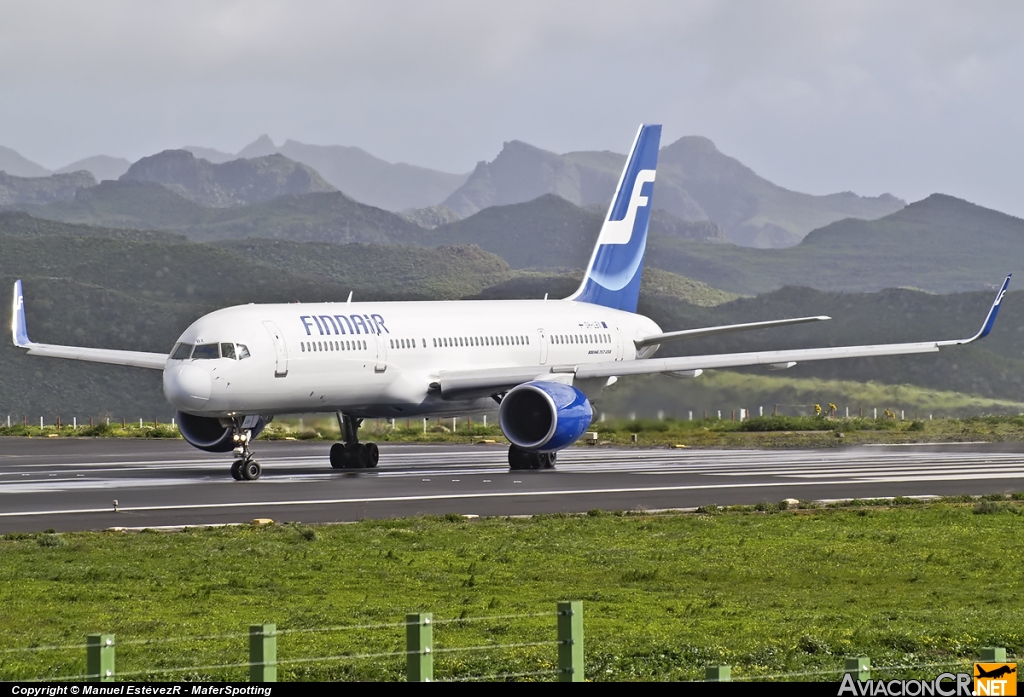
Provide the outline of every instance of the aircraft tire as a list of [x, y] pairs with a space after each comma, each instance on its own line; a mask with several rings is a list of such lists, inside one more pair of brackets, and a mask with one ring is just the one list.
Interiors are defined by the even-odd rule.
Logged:
[[331, 446], [329, 458], [332, 468], [337, 469], [343, 469], [348, 467], [348, 454], [343, 443], [335, 443]]
[[540, 467], [537, 469], [555, 469], [555, 464], [557, 456], [556, 452], [540, 453]]
[[510, 470], [515, 471], [525, 470], [534, 468], [534, 461], [536, 454], [524, 450], [514, 445], [510, 445], [508, 456]]
[[232, 478], [236, 481], [241, 481], [243, 480], [241, 469], [243, 464], [243, 460], [239, 459], [233, 462], [231, 466], [230, 471]]
[[249, 460], [242, 465], [241, 470], [242, 479], [246, 481], [254, 481], [259, 479], [261, 475], [261, 466], [256, 460]]
[[365, 463], [365, 467], [370, 468], [375, 468], [379, 461], [379, 449], [376, 443], [369, 442], [365, 444], [365, 450], [366, 456]]

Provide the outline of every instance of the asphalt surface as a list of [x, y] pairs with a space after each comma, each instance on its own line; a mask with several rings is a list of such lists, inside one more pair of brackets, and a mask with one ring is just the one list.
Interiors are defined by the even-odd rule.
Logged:
[[508, 515], [585, 511], [682, 508], [711, 504], [748, 504], [792, 498], [809, 501], [864, 497], [982, 494], [1024, 490], [1024, 445], [1018, 443], [843, 447], [823, 450], [729, 450], [573, 448], [560, 453], [556, 471], [509, 472], [504, 447], [489, 445], [463, 446], [383, 445], [376, 470], [333, 471], [326, 460], [330, 443], [257, 442], [256, 454], [265, 469], [257, 482], [235, 482], [228, 473], [231, 457], [202, 453], [179, 441], [111, 439], [50, 439], [0, 438], [0, 532], [150, 527], [238, 523], [266, 517], [277, 521], [333, 522], [427, 514]]

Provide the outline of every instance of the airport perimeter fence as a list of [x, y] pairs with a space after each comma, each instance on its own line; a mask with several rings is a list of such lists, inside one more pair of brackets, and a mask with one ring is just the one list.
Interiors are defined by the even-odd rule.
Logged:
[[[561, 682], [581, 682], [584, 678], [583, 612], [581, 601], [558, 602], [556, 610], [539, 613], [434, 619], [431, 613], [412, 613], [400, 622], [306, 628], [280, 629], [269, 623], [250, 625], [248, 633], [232, 633], [202, 636], [186, 636], [149, 639], [123, 639], [111, 634], [89, 634], [84, 644], [1, 649], [0, 656], [31, 652], [85, 651], [85, 671], [79, 674], [35, 677], [34, 682], [104, 682], [164, 679], [214, 680], [239, 669], [247, 669], [249, 682], [277, 682], [278, 667], [317, 664], [337, 664], [380, 659], [405, 662], [406, 679], [411, 682], [435, 682], [434, 657], [478, 652], [493, 656], [495, 652], [542, 647], [551, 649], [546, 664], [534, 670], [476, 675], [441, 676], [440, 681], [497, 681], [551, 679]], [[119, 672], [116, 667], [116, 649], [187, 642], [248, 640], [248, 660], [230, 663], [188, 665], [170, 668], [138, 669]], [[350, 632], [394, 631], [405, 629], [405, 650], [313, 656], [278, 657], [278, 638], [290, 636]], [[448, 646], [435, 644], [434, 628], [443, 637], [445, 627], [450, 625], [521, 620], [529, 618], [552, 618], [553, 639], [461, 646]], [[4, 680], [16, 679], [9, 675]]]
[[[873, 666], [869, 657], [863, 656], [844, 658], [842, 667], [837, 667], [833, 669], [733, 676], [729, 665], [706, 666], [704, 682], [728, 682], [737, 681], [750, 682], [791, 681], [795, 678], [808, 678], [820, 680], [836, 680], [847, 674], [859, 681], [877, 680], [884, 676], [891, 677], [898, 671], [915, 671], [930, 670], [935, 671], [936, 676], [958, 669], [971, 675], [974, 663], [988, 663], [1005, 664], [1009, 660], [1005, 647], [982, 647], [977, 659], [956, 658], [941, 662], [916, 663], [884, 666]], [[1006, 694], [1000, 691], [988, 693], [983, 692], [974, 694]], [[1017, 673], [1015, 668], [1010, 674]]]
[[[852, 409], [848, 406], [841, 410], [833, 404], [774, 404], [769, 407], [760, 406], [755, 410], [745, 408], [725, 410], [689, 410], [679, 414], [666, 415], [662, 409], [656, 413], [656, 420], [691, 421], [745, 421], [751, 418], [769, 416], [820, 416], [834, 418], [867, 418], [877, 420], [881, 412], [881, 418], [902, 421], [908, 418], [905, 410], [896, 411], [885, 408], [880, 411], [877, 407]], [[70, 421], [59, 416], [48, 420], [45, 416], [30, 417], [26, 414], [16, 415], [12, 413], [0, 418], [0, 428], [32, 428], [64, 430], [94, 429], [101, 426], [143, 430], [177, 429], [176, 419], [172, 417], [162, 422], [157, 417], [151, 420], [104, 417], [100, 419], [71, 417]], [[594, 425], [603, 424], [608, 420], [637, 422], [638, 418], [636, 411], [625, 416], [611, 415], [603, 412], [596, 415]], [[460, 430], [460, 417], [436, 418], [437, 425], [457, 434]], [[375, 419], [367, 424], [373, 431], [380, 431], [384, 425], [393, 429], [401, 426], [397, 419]], [[421, 427], [426, 434], [432, 418], [404, 419], [406, 430]], [[461, 430], [471, 430], [475, 427], [473, 417], [465, 417], [462, 421]], [[486, 415], [477, 419], [476, 426], [488, 427], [488, 419]], [[298, 418], [298, 430], [303, 431], [306, 426], [303, 419]], [[916, 412], [909, 417], [916, 421], [922, 417]], [[491, 420], [490, 426], [497, 426], [497, 420]], [[930, 412], [926, 417], [930, 421], [934, 417]]]

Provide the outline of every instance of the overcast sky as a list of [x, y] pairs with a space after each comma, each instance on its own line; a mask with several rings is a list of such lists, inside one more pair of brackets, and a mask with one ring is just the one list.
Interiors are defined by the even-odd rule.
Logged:
[[188, 143], [234, 152], [261, 134], [318, 144], [356, 145], [382, 158], [460, 173], [494, 157], [506, 140], [519, 139], [550, 150], [627, 149], [640, 121], [664, 123], [663, 142], [699, 133], [770, 180], [792, 189], [820, 194], [846, 190], [872, 196], [886, 191], [913, 201], [937, 190], [1024, 217], [1024, 167], [1024, 2], [870, 1], [659, 1], [638, 2], [527, 0], [320, 2], [115, 1], [57, 2], [14, 0], [0, 4], [0, 143], [51, 169], [97, 153], [135, 158]]

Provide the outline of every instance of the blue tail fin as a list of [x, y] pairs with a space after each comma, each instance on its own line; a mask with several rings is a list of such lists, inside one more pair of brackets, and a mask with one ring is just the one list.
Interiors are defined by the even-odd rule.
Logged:
[[569, 299], [634, 312], [637, 308], [655, 177], [661, 130], [661, 125], [642, 125], [637, 134], [591, 258], [581, 286]]

